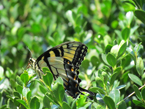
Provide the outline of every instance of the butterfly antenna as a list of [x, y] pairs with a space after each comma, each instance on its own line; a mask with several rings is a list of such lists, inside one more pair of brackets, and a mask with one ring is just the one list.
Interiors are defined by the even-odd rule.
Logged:
[[29, 64], [29, 59], [32, 57], [32, 53], [28, 47], [28, 45], [27, 47], [25, 43], [23, 43], [25, 49], [28, 51], [27, 54], [25, 62], [26, 65], [27, 63], [27, 68], [30, 68], [28, 67], [30, 63]]
[[27, 57], [28, 59], [32, 57], [32, 53], [28, 47], [25, 48], [29, 51], [28, 52]]

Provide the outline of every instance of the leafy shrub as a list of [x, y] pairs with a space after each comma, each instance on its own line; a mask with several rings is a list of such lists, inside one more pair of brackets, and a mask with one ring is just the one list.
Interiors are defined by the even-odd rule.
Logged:
[[[124, 1], [120, 0], [116, 1], [109, 0], [103, 1], [90, 1], [86, 0], [80, 1], [66, 0], [68, 1], [44, 0], [3, 0], [0, 5], [0, 15], [1, 13], [0, 22], [0, 45], [1, 49], [0, 54], [0, 105], [1, 109], [12, 108], [10, 109], [22, 108], [34, 109], [51, 108], [71, 109], [86, 108], [105, 108], [106, 106], [111, 109], [117, 108], [120, 109], [124, 109], [130, 107], [140, 107], [145, 108], [145, 89], [144, 84], [145, 84], [144, 61], [145, 54], [144, 50], [145, 42], [145, 12], [144, 8], [145, 4], [145, 0], [128, 0]], [[26, 68], [30, 55], [29, 49], [32, 53], [33, 57], [37, 57], [49, 48], [67, 41], [78, 41], [88, 45], [88, 53], [80, 68], [80, 72], [79, 77], [82, 81], [80, 85], [85, 88], [97, 94], [92, 100], [87, 98], [88, 94], [80, 95], [75, 99], [65, 94], [65, 91], [63, 87], [63, 82], [61, 78], [59, 78], [55, 81], [52, 80], [52, 74], [46, 69], [43, 70], [47, 74], [43, 76], [43, 80], [36, 78], [34, 71]]]

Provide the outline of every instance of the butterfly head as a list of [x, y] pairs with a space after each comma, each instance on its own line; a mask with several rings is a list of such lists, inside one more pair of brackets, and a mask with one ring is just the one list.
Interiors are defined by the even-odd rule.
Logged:
[[34, 69], [35, 67], [35, 62], [36, 60], [30, 57], [29, 60], [27, 67], [28, 68], [32, 67], [30, 68]]

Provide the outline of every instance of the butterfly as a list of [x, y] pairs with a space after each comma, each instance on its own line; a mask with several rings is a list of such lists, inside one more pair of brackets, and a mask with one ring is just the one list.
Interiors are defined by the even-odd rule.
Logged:
[[64, 87], [68, 95], [73, 96], [71, 97], [75, 98], [81, 93], [82, 95], [82, 91], [89, 93], [92, 96], [94, 96], [94, 93], [88, 90], [81, 88], [79, 85], [81, 81], [82, 80], [78, 78], [79, 72], [79, 66], [80, 66], [82, 61], [83, 61], [85, 56], [87, 52], [88, 47], [84, 44], [80, 42], [70, 41], [72, 42], [66, 42], [59, 45], [48, 50], [38, 57], [36, 60], [32, 58], [29, 59], [29, 66], [36, 71], [37, 71], [40, 78], [43, 74], [42, 68], [47, 66], [53, 75], [54, 80], [55, 80], [59, 77], [61, 77], [63, 80]]

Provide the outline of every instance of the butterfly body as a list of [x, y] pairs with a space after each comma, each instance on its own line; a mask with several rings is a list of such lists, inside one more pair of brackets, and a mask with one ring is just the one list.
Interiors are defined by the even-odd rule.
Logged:
[[64, 86], [68, 94], [74, 98], [76, 98], [79, 93], [81, 93], [81, 91], [84, 91], [89, 93], [93, 95], [93, 93], [80, 87], [79, 84], [81, 81], [78, 77], [79, 72], [78, 70], [81, 63], [84, 59], [85, 56], [87, 52], [87, 47], [86, 45], [79, 42], [66, 42], [64, 43], [59, 45], [48, 50], [41, 55], [35, 60], [32, 58], [30, 58], [29, 62], [32, 68], [36, 71], [37, 71], [41, 79], [41, 77], [43, 74], [42, 68], [44, 67], [48, 67], [53, 75], [55, 81], [59, 76], [63, 78], [64, 84]]

